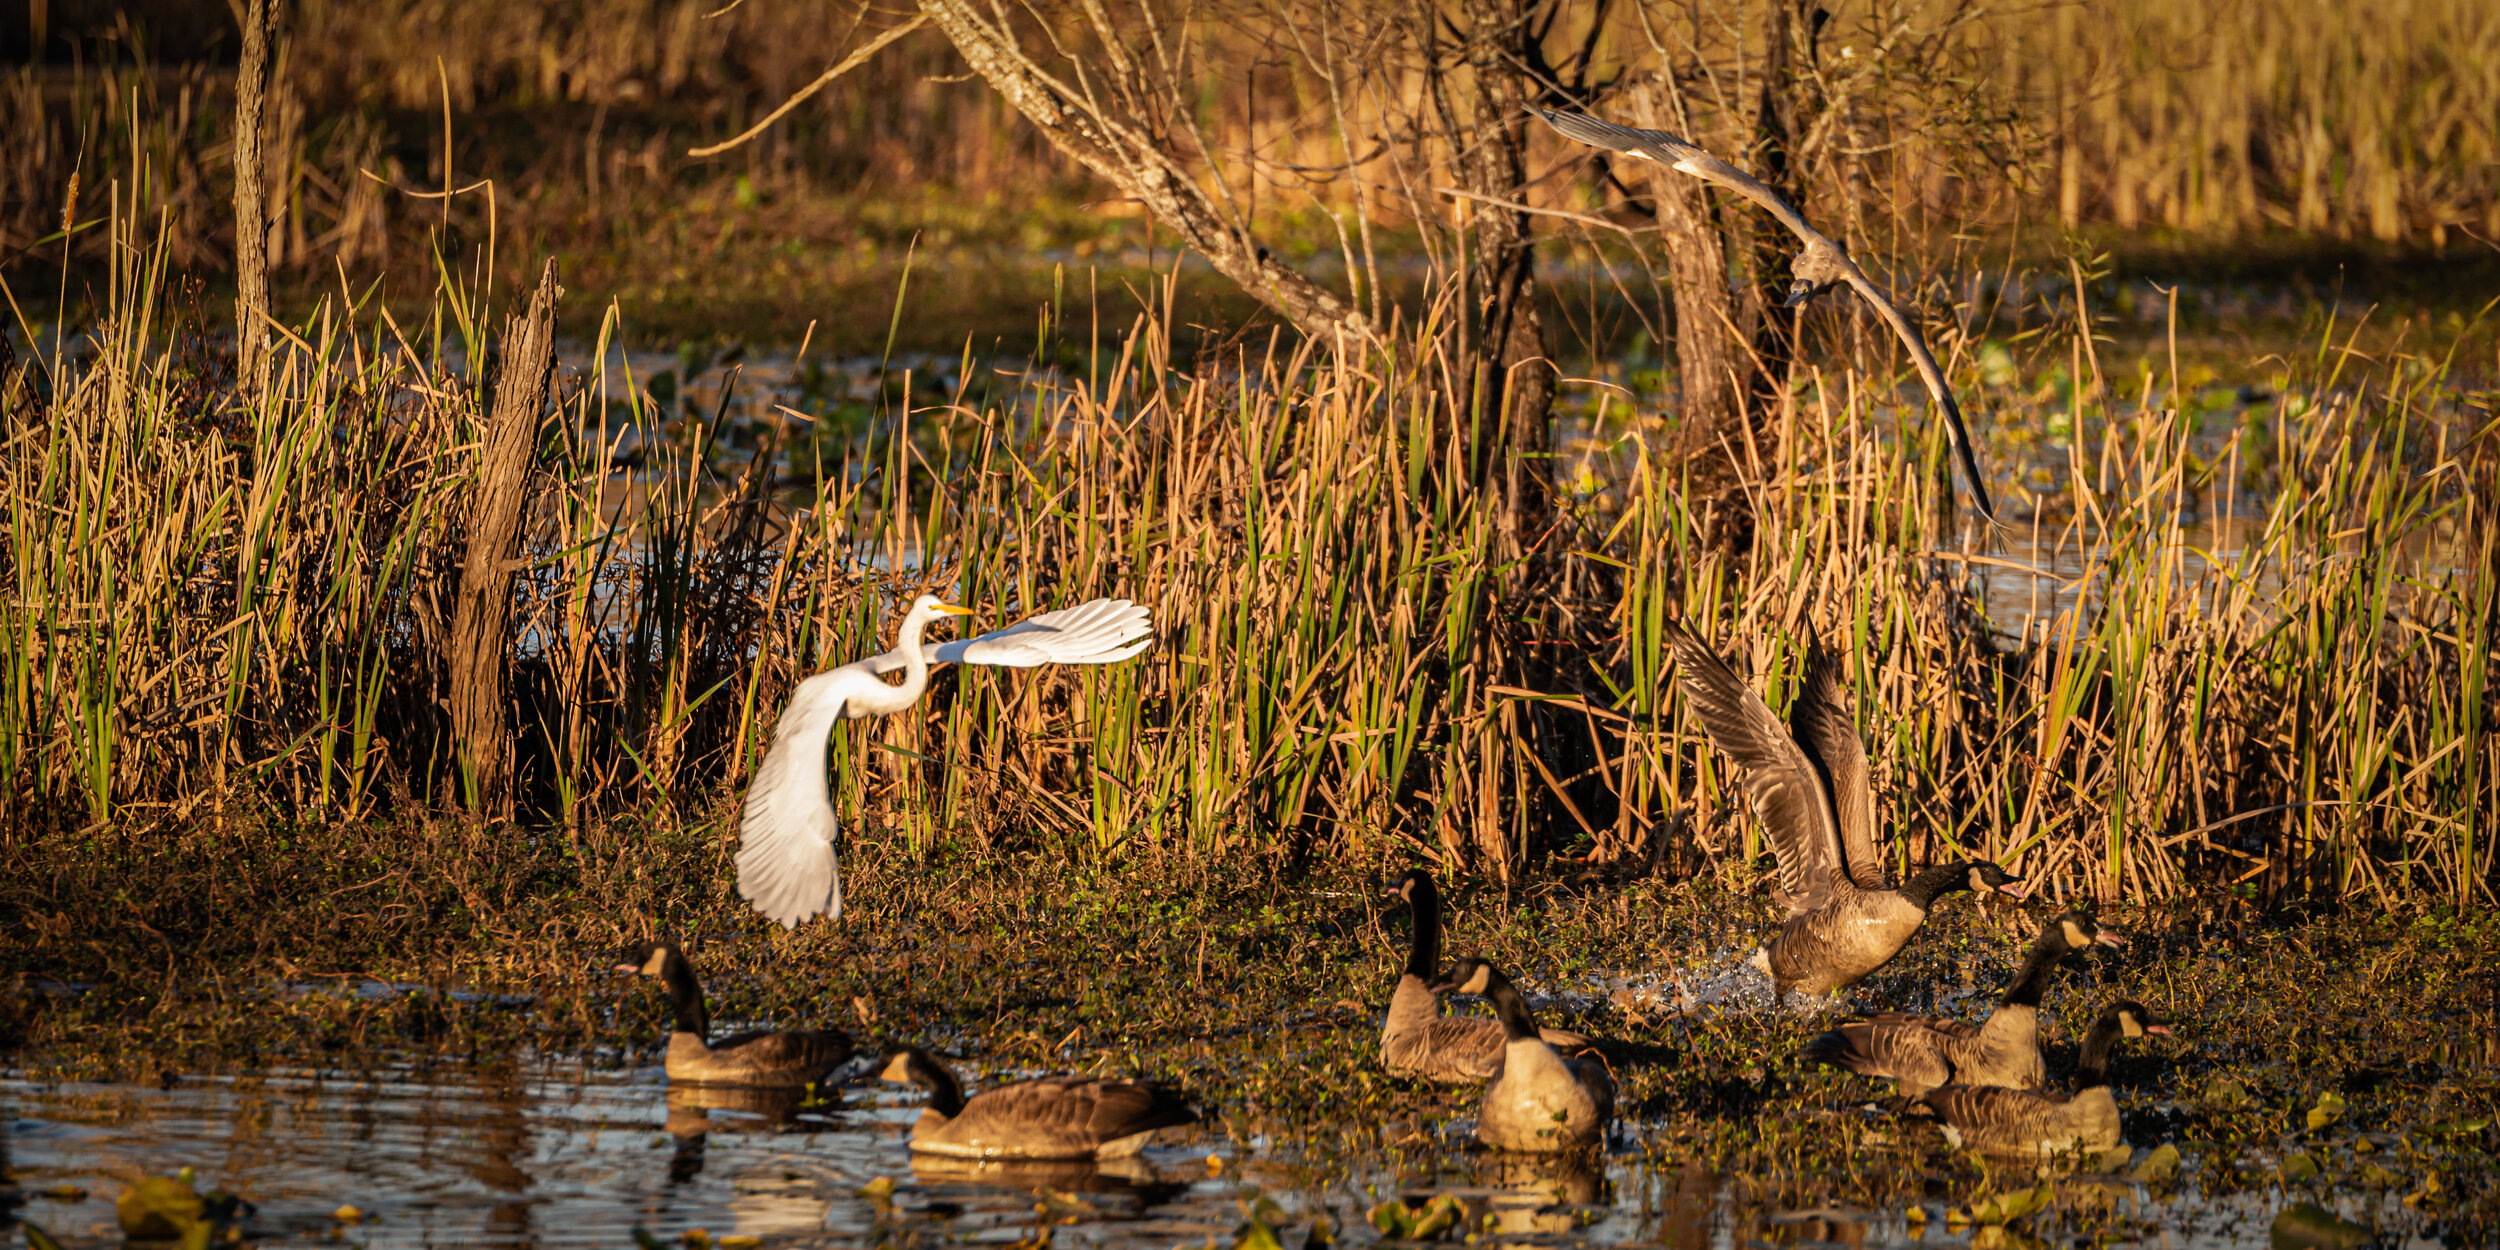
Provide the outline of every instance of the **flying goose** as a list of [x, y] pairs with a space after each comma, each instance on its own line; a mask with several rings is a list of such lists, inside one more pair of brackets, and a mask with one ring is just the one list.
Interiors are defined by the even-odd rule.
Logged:
[[1601, 1141], [1614, 1110], [1615, 1090], [1606, 1066], [1594, 1057], [1565, 1058], [1541, 1037], [1519, 992], [1501, 972], [1479, 958], [1456, 959], [1447, 975], [1432, 986], [1436, 993], [1452, 991], [1483, 996], [1493, 1004], [1506, 1037], [1501, 1067], [1481, 1098], [1476, 1136], [1496, 1148], [1533, 1153], [1560, 1153]]
[[1963, 860], [1936, 865], [1887, 890], [1875, 846], [1873, 806], [1864, 753], [1829, 663], [1809, 644], [1809, 672], [1786, 727], [1710, 648], [1672, 620], [1666, 631], [1677, 654], [1681, 684], [1712, 745], [1733, 761], [1774, 850], [1788, 914], [1778, 933], [1753, 958], [1782, 991], [1827, 996], [1860, 980], [1893, 958], [1920, 926], [1935, 898], [1950, 891], [1992, 889], [2020, 898], [2016, 878], [1992, 862]]
[[2105, 1151], [2122, 1144], [2118, 1107], [2108, 1082], [2107, 1070], [2112, 1046], [2121, 1039], [2170, 1033], [2166, 1022], [2135, 1001], [2122, 1000], [2105, 1009], [2082, 1040], [2076, 1075], [2076, 1092], [2070, 1096], [1993, 1086], [1949, 1085], [1908, 1100], [1904, 1109], [1923, 1109], [1942, 1122], [1947, 1139], [1952, 1145], [2002, 1155], [2047, 1155], [2069, 1150]]
[[[1046, 664], [1106, 664], [1130, 658], [1152, 644], [1149, 610], [1126, 599], [1098, 599], [1074, 607], [1040, 614], [1008, 628], [923, 650], [920, 639], [925, 625], [942, 615], [968, 615], [970, 610], [924, 594], [915, 600], [899, 626], [896, 649], [807, 678], [797, 685], [778, 724], [772, 746], [755, 772], [745, 804], [737, 868], [739, 891], [760, 913], [790, 928], [819, 914], [839, 919], [843, 896], [833, 847], [837, 821], [829, 799], [824, 754], [830, 730], [837, 721], [889, 714], [910, 708], [924, 693], [930, 662], [945, 662], [1022, 668]], [[899, 670], [906, 674], [901, 685], [887, 685], [882, 676]]]
[[1198, 1116], [1174, 1092], [1155, 1084], [1074, 1076], [1043, 1077], [986, 1090], [967, 1101], [953, 1072], [923, 1049], [899, 1048], [888, 1051], [879, 1076], [884, 1081], [919, 1084], [931, 1095], [911, 1133], [911, 1150], [966, 1159], [1027, 1160], [1119, 1159], [1138, 1154], [1157, 1130], [1197, 1122]]
[[1900, 1094], [1914, 1096], [1950, 1084], [2038, 1089], [2046, 1078], [2037, 1038], [2038, 1005], [2057, 960], [2097, 945], [2124, 946], [2124, 938], [2100, 928], [2090, 916], [2072, 911], [2046, 922], [2000, 1001], [1999, 1008], [1982, 1023], [1896, 1013], [1880, 1014], [1820, 1035], [1802, 1049], [1806, 1058], [1866, 1076], [1897, 1080]]
[[676, 946], [666, 943], [645, 943], [628, 947], [619, 955], [616, 971], [660, 980], [674, 1010], [674, 1024], [665, 1053], [664, 1068], [670, 1080], [764, 1087], [803, 1087], [820, 1080], [852, 1058], [852, 1040], [839, 1030], [758, 1031], [734, 1035], [715, 1044], [707, 1042], [709, 1020], [707, 1004], [691, 964]]
[[[1405, 898], [1412, 910], [1412, 934], [1406, 967], [1396, 986], [1381, 1039], [1381, 1060], [1388, 1071], [1443, 1083], [1475, 1081], [1491, 1077], [1502, 1070], [1505, 1044], [1504, 1027], [1498, 1019], [1479, 1016], [1444, 1017], [1441, 997], [1430, 987], [1438, 976], [1441, 941], [1441, 903], [1436, 884], [1428, 871], [1416, 867], [1403, 873], [1385, 896]], [[1584, 1049], [1591, 1043], [1583, 1034], [1547, 1027], [1538, 1031], [1547, 1045], [1564, 1049]]]
[[1794, 282], [1786, 304], [1793, 308], [1844, 281], [1872, 306], [1903, 342], [1939, 408], [1962, 475], [1981, 514], [1991, 522], [1997, 520], [1972, 444], [1943, 372], [1914, 325], [1837, 242], [1810, 225], [1797, 210], [1761, 181], [1680, 137], [1665, 132], [1632, 128], [1586, 116], [1532, 107], [1532, 111], [1568, 139], [1662, 165], [1733, 190], [1765, 208], [1804, 242], [1805, 248], [1792, 264]]

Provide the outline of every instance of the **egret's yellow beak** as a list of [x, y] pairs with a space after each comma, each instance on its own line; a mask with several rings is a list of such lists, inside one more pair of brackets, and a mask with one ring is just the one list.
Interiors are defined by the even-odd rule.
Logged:
[[940, 603], [935, 606], [935, 611], [945, 615], [958, 615], [965, 616], [972, 615], [974, 610], [968, 607], [947, 603]]

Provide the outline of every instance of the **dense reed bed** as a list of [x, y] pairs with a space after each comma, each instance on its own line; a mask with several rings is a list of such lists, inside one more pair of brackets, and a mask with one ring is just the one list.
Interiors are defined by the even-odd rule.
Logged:
[[[1803, 376], [1739, 522], [1602, 413], [1554, 479], [1571, 483], [1528, 532], [1480, 485], [1505, 467], [1467, 465], [1430, 324], [1410, 355], [1330, 359], [1275, 339], [1180, 363], [1155, 319], [1113, 333], [1070, 319], [1040, 325], [1037, 356], [1076, 355], [1083, 369], [978, 376], [967, 361], [944, 392], [899, 371], [866, 434], [725, 423], [606, 375], [613, 324], [561, 382], [541, 438], [510, 655], [521, 823], [580, 837], [618, 821], [707, 844], [723, 889], [732, 802], [795, 679], [882, 647], [897, 599], [926, 584], [982, 607], [987, 621], [1112, 593], [1154, 604], [1162, 644], [1140, 662], [1086, 673], [957, 673], [914, 714], [836, 732], [829, 756], [844, 826], [923, 854], [941, 844], [1115, 859], [1149, 849], [1195, 860], [1434, 857], [1508, 877], [1560, 857], [1745, 876], [1761, 847], [1725, 776], [1670, 695], [1660, 622], [1685, 618], [1781, 690], [1809, 632], [1842, 654], [1878, 766], [1898, 864], [1985, 854], [2070, 895], [2147, 899], [2221, 889], [2398, 906], [2489, 899], [2498, 746], [2489, 673], [2500, 562], [2493, 460], [2440, 361], [2350, 361], [2331, 340], [2226, 436], [2199, 438], [2180, 378], [2152, 372], [2120, 391], [2074, 326], [2064, 384], [1991, 390], [1999, 464], [2026, 464], [2024, 541], [2074, 564], [2065, 609], [2015, 638], [1976, 607], [1973, 576], [2021, 563], [1965, 539], [1940, 489], [1934, 440], [1853, 374]], [[493, 354], [489, 306], [449, 271], [424, 324], [331, 303], [289, 333], [266, 391], [242, 390], [176, 298], [148, 215], [119, 211], [112, 308], [76, 350], [19, 365], [5, 389], [7, 595], [0, 616], [0, 767], [15, 854], [34, 861], [248, 814], [260, 829], [384, 820], [420, 827], [453, 807], [441, 655]]]

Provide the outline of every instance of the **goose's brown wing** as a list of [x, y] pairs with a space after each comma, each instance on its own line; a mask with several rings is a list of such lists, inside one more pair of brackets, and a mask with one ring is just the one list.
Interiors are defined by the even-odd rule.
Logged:
[[712, 1046], [713, 1057], [721, 1064], [751, 1068], [760, 1072], [812, 1073], [819, 1077], [851, 1059], [854, 1049], [852, 1040], [840, 1030], [796, 1030], [777, 1032], [750, 1032], [726, 1038]]
[[971, 1099], [954, 1123], [968, 1133], [978, 1128], [984, 1137], [1084, 1145], [1087, 1149], [1139, 1133], [1196, 1122], [1197, 1115], [1173, 1092], [1151, 1084], [1070, 1076], [1035, 1079], [986, 1091]]
[[1888, 1013], [1842, 1026], [1810, 1041], [1801, 1052], [1807, 1059], [1866, 1076], [1897, 1081], [1910, 1094], [1950, 1084], [1956, 1077], [1953, 1055], [1956, 1045], [1977, 1036], [1980, 1027], [1956, 1020]]
[[1847, 878], [1837, 822], [1820, 768], [1761, 699], [1708, 646], [1671, 620], [1666, 631], [1677, 654], [1679, 679], [1693, 711], [1713, 745], [1741, 769], [1743, 786], [1771, 840], [1791, 916], [1821, 908], [1833, 900], [1837, 883]]
[[1875, 843], [1874, 814], [1866, 755], [1837, 675], [1838, 665], [1818, 646], [1808, 647], [1808, 672], [1802, 693], [1789, 714], [1794, 736], [1822, 768], [1834, 813], [1843, 861], [1849, 878], [1862, 890], [1880, 890], [1887, 884]]

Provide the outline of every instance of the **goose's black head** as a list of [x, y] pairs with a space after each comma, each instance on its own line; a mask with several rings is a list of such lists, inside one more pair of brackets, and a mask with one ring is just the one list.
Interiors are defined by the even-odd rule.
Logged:
[[2022, 879], [1992, 862], [1982, 861], [1968, 861], [1968, 888], [1980, 894], [1992, 890], [2020, 900], [2027, 896], [2027, 890], [2016, 883]]
[[1395, 897], [1411, 903], [1419, 890], [1429, 890], [1433, 888], [1432, 878], [1426, 870], [1419, 868], [1410, 868], [1398, 876], [1383, 892], [1383, 897]]
[[2121, 1036], [2132, 1038], [2148, 1035], [2169, 1035], [2171, 1031], [2168, 1021], [2134, 1000], [2119, 1000], [2104, 1013], [2106, 1017], [2115, 1019], [2119, 1026]]
[[1454, 961], [1443, 975], [1428, 986], [1435, 994], [1452, 992], [1475, 995], [1486, 995], [1500, 976], [1490, 964], [1478, 957], [1460, 957]]
[[2127, 941], [2120, 935], [2100, 928], [2095, 919], [2082, 911], [2069, 911], [2047, 923], [2042, 934], [2043, 940], [2060, 946], [2067, 952], [2082, 951], [2094, 945], [2124, 947]]
[[614, 971], [619, 973], [657, 978], [662, 976], [672, 961], [682, 960], [682, 954], [670, 943], [646, 942], [625, 946], [617, 953]]

